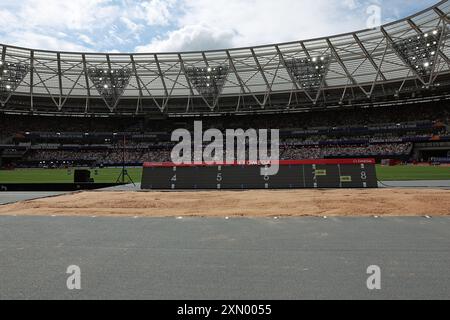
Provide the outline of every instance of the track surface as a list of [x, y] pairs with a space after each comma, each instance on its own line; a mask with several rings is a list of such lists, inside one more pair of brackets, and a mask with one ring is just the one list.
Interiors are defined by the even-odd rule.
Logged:
[[[5, 204], [17, 202], [27, 200], [37, 199], [45, 197], [55, 196], [65, 194], [67, 194], [63, 192], [0, 192], [0, 205]], [[420, 188], [427, 187], [439, 189], [450, 189], [450, 180], [438, 180], [434, 181], [396, 181], [384, 182], [378, 186], [381, 188], [391, 187], [394, 188], [401, 187], [406, 188], [410, 187], [413, 188], [417, 187]], [[122, 186], [107, 188], [102, 190], [109, 191], [141, 191], [140, 182], [135, 184], [130, 184]]]
[[[0, 299], [181, 299], [398, 299], [403, 298], [450, 299], [450, 218], [343, 218], [323, 219], [319, 218], [257, 219], [163, 219], [36, 217], [0, 217]], [[74, 292], [66, 289], [66, 270], [69, 265], [79, 265], [82, 272], [82, 290]], [[382, 291], [369, 291], [366, 286], [366, 268], [372, 264], [382, 268]]]
[[37, 199], [65, 194], [64, 192], [0, 192], [0, 205], [22, 201], [29, 200]]

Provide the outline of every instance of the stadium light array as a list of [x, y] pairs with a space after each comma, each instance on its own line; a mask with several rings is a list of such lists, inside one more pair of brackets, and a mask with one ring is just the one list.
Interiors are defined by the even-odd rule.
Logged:
[[10, 96], [12, 92], [14, 92], [23, 80], [29, 71], [29, 66], [25, 64], [0, 61], [0, 96], [2, 100], [3, 100]]
[[205, 98], [210, 98], [214, 99], [218, 97], [221, 93], [229, 73], [229, 66], [215, 66], [217, 67], [197, 68], [199, 67], [188, 68], [186, 71], [186, 75], [193, 87]]
[[126, 68], [118, 69], [111, 69], [90, 68], [88, 71], [88, 75], [91, 80], [99, 93], [107, 103], [109, 107], [114, 107], [128, 85], [131, 77], [132, 72], [131, 69]]
[[429, 32], [419, 34], [409, 38], [394, 42], [393, 47], [406, 64], [416, 71], [417, 74], [423, 79], [430, 76], [432, 71], [436, 56], [438, 54], [439, 46], [439, 42], [441, 37], [442, 31], [441, 29], [436, 29]]
[[315, 92], [319, 89], [322, 84], [324, 79], [326, 76], [329, 69], [330, 60], [329, 56], [321, 56], [319, 57], [303, 58], [298, 58], [286, 60], [286, 66], [288, 71], [292, 77], [299, 85], [302, 89], [310, 93]]

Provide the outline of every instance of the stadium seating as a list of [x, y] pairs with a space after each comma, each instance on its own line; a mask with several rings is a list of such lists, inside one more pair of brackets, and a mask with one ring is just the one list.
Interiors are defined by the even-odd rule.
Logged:
[[[331, 111], [321, 111], [297, 114], [234, 116], [203, 119], [203, 128], [234, 129], [264, 128], [279, 129], [281, 138], [280, 154], [281, 160], [292, 160], [345, 157], [374, 157], [378, 159], [393, 158], [405, 161], [412, 160], [412, 151], [416, 143], [431, 141], [450, 141], [449, 126], [450, 108], [445, 102], [434, 104], [411, 105], [393, 108], [389, 107]], [[170, 152], [174, 144], [171, 140], [171, 131], [178, 128], [193, 129], [193, 119], [185, 118], [181, 119], [151, 120], [143, 118], [83, 118], [0, 115], [1, 132], [0, 141], [3, 147], [4, 164], [13, 162], [16, 166], [35, 167], [86, 165], [95, 166], [121, 165], [124, 159], [127, 165], [140, 165], [145, 161], [156, 162], [170, 161]], [[125, 136], [125, 149], [123, 142]]]

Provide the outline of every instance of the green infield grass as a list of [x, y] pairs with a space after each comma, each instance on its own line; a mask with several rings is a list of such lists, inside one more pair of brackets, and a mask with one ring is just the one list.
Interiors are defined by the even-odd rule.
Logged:
[[386, 166], [377, 166], [377, 175], [379, 180], [384, 181], [393, 181], [428, 180], [450, 180], [450, 166], [418, 166], [408, 165], [404, 166], [400, 165], [401, 166], [394, 166], [390, 167]]
[[[442, 166], [438, 167], [428, 166], [398, 166], [388, 167], [377, 165], [377, 173], [378, 179], [382, 181], [387, 181], [428, 180], [450, 180], [450, 167]], [[73, 169], [69, 170], [65, 169], [18, 169], [14, 170], [0, 170], [0, 183], [73, 183]], [[104, 168], [102, 169], [91, 169], [91, 177], [98, 183], [115, 183], [121, 172], [121, 168]], [[128, 168], [128, 173], [135, 182], [141, 182], [142, 168]]]
[[[74, 170], [62, 169], [17, 169], [15, 170], [0, 170], [0, 183], [73, 183], [74, 174]], [[91, 178], [93, 178], [96, 183], [115, 183], [121, 172], [122, 168], [104, 168], [102, 169], [90, 169], [91, 173]], [[128, 168], [128, 173], [135, 183], [141, 180], [142, 168]]]

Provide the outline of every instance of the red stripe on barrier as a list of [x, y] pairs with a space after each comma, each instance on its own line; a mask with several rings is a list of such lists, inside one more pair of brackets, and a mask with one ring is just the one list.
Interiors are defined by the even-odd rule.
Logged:
[[153, 162], [148, 162], [144, 163], [144, 168], [157, 167], [188, 167], [211, 166], [233, 166], [248, 165], [250, 166], [255, 165], [259, 165], [278, 164], [282, 166], [289, 165], [337, 165], [341, 164], [344, 165], [367, 164], [376, 164], [375, 159], [320, 159], [318, 160], [288, 160], [261, 162], [254, 162], [238, 163], [236, 162], [231, 164], [227, 163], [220, 163], [208, 164], [204, 163], [182, 164], [177, 164], [170, 162], [163, 162], [159, 163]]

